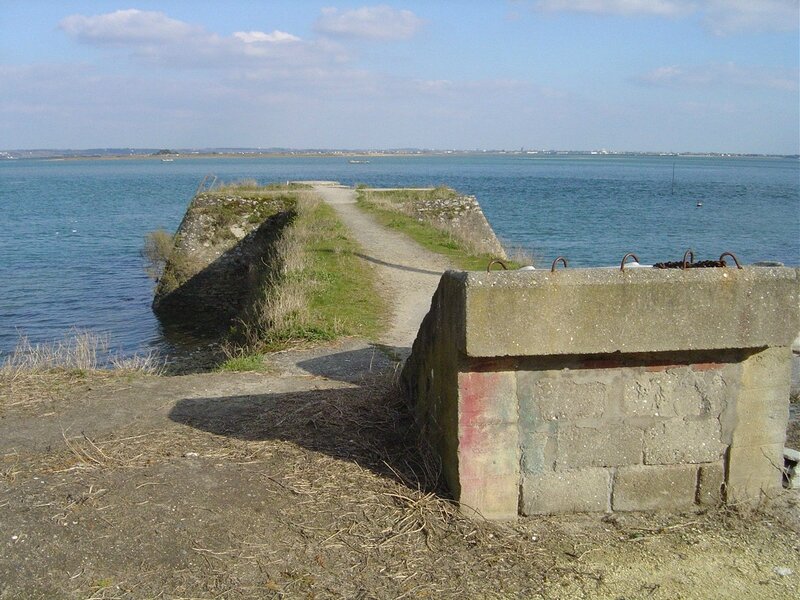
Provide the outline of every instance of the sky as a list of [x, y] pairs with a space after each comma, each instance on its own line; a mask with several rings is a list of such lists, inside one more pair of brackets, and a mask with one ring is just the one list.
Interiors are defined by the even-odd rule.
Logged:
[[435, 0], [376, 3], [323, 1], [223, 1], [0, 0], [0, 149], [137, 147], [158, 148], [256, 147], [381, 149], [398, 148], [459, 149], [533, 149], [800, 154], [800, 0]]

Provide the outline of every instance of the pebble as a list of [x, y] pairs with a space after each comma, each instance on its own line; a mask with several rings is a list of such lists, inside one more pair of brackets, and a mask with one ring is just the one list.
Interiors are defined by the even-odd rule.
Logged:
[[774, 567], [773, 571], [780, 577], [786, 577], [791, 575], [794, 573], [792, 569], [787, 567], [781, 566], [777, 566], [779, 567]]

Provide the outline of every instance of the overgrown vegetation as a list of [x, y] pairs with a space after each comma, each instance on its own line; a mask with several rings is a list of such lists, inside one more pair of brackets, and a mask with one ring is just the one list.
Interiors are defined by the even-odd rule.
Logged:
[[[467, 270], [483, 270], [491, 260], [497, 257], [486, 251], [485, 234], [485, 224], [477, 213], [465, 210], [459, 203], [459, 194], [450, 188], [442, 186], [436, 188], [422, 189], [373, 190], [360, 187], [356, 190], [359, 205], [374, 216], [382, 225], [404, 233], [429, 250], [447, 256], [460, 268]], [[522, 266], [515, 260], [504, 261], [511, 268]]]
[[275, 350], [300, 342], [333, 340], [338, 337], [354, 335], [372, 337], [379, 331], [386, 308], [376, 289], [371, 272], [357, 257], [358, 247], [347, 235], [346, 229], [336, 217], [332, 209], [310, 193], [298, 192], [296, 198], [296, 215], [263, 262], [263, 271], [253, 300], [234, 332], [234, 340], [253, 351]]

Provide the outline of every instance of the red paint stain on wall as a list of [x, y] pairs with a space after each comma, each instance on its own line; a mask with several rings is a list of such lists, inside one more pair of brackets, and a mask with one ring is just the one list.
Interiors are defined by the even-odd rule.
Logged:
[[460, 478], [478, 478], [480, 474], [472, 471], [470, 457], [485, 450], [490, 440], [489, 432], [482, 424], [481, 418], [485, 413], [488, 406], [493, 402], [500, 377], [499, 373], [479, 373], [472, 372], [459, 374], [459, 438]]

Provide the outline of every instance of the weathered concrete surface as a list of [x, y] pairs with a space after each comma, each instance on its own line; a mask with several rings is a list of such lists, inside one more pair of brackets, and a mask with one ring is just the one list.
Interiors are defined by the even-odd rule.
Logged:
[[707, 349], [756, 348], [771, 345], [790, 346], [798, 330], [797, 308], [800, 296], [797, 270], [788, 268], [662, 270], [641, 268], [622, 271], [614, 269], [571, 269], [555, 271], [530, 271], [453, 273], [449, 276], [463, 281], [466, 318], [458, 350], [471, 357], [532, 356], [683, 351]]
[[798, 327], [798, 270], [781, 268], [696, 270], [691, 273], [639, 269], [631, 272], [592, 270], [555, 272], [445, 273], [403, 373], [420, 422], [440, 455], [449, 486], [466, 511], [497, 519], [549, 512], [629, 510], [679, 510], [726, 501], [750, 503], [780, 487], [783, 444], [787, 422], [792, 339]]

